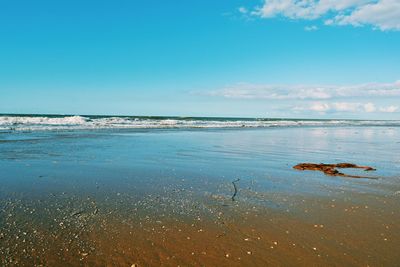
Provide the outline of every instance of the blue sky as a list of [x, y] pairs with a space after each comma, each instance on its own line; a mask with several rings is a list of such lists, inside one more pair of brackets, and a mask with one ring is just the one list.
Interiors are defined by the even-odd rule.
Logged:
[[231, 0], [217, 1], [90, 1], [41, 1], [0, 1], [0, 113], [110, 114], [147, 115], [273, 117], [400, 119], [400, 0], [378, 0], [296, 1], [292, 0], [246, 1]]

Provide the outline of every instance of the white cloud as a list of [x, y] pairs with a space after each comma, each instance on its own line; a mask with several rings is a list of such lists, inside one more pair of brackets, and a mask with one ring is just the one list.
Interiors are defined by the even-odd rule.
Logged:
[[325, 112], [329, 110], [330, 110], [330, 105], [326, 103], [313, 103], [309, 108], [309, 110], [320, 112]]
[[323, 99], [327, 99], [332, 97], [329, 93], [325, 88], [311, 87], [299, 85], [284, 86], [280, 85], [264, 85], [258, 84], [240, 83], [240, 84], [229, 86], [220, 90], [210, 92], [211, 95], [218, 96], [222, 96], [228, 98], [258, 99]]
[[308, 26], [304, 27], [304, 30], [307, 31], [314, 31], [318, 30], [318, 27], [314, 25], [310, 26]]
[[392, 113], [398, 110], [398, 106], [390, 106], [377, 108], [374, 103], [368, 102], [369, 103], [349, 102], [335, 102], [331, 103], [323, 102], [314, 102], [307, 105], [294, 107], [293, 110], [298, 111], [311, 111], [321, 113], [332, 112], [330, 113], [342, 112], [340, 113], [346, 112], [350, 113], [363, 112], [371, 113], [379, 111], [380, 112], [388, 112]]
[[[278, 101], [289, 101], [298, 105], [293, 107], [293, 111], [308, 111], [322, 113], [392, 113], [400, 111], [400, 107], [395, 105], [377, 106], [374, 102], [384, 103], [393, 102], [396, 98], [400, 99], [400, 80], [392, 83], [371, 83], [348, 85], [282, 85], [241, 83], [225, 87], [221, 89], [208, 92], [208, 95], [233, 99], [248, 99], [246, 100], [260, 99]], [[353, 103], [352, 99], [359, 99]]]
[[265, 0], [262, 6], [254, 8], [251, 14], [263, 18], [271, 18], [279, 16], [285, 17], [291, 19], [301, 19], [308, 20], [323, 19], [326, 25], [348, 25], [359, 26], [370, 25], [381, 30], [400, 30], [400, 0]]
[[248, 13], [248, 9], [244, 7], [240, 7], [239, 6], [238, 11], [243, 14], [247, 14]]
[[292, 99], [307, 100], [305, 99], [316, 100], [352, 97], [391, 97], [400, 96], [400, 80], [393, 83], [371, 83], [351, 85], [344, 85], [340, 86], [336, 85], [284, 85], [262, 84], [241, 83], [210, 92], [208, 93], [214, 96], [219, 96], [227, 98], [246, 99], [275, 99], [279, 100]]
[[334, 23], [340, 25], [351, 25], [356, 26], [371, 25], [374, 27], [384, 31], [387, 30], [400, 30], [400, 1], [396, 0], [383, 0], [376, 3], [371, 3], [360, 7], [355, 10], [348, 15], [344, 14], [338, 14], [333, 20]]
[[360, 107], [363, 105], [359, 103], [338, 102], [331, 104], [333, 110], [343, 112], [355, 112], [360, 109]]
[[368, 103], [363, 105], [365, 112], [372, 113], [370, 112], [375, 112], [376, 110], [376, 108], [374, 104], [372, 103]]
[[393, 113], [395, 112], [400, 108], [397, 106], [390, 105], [392, 106], [384, 107], [380, 108], [379, 111], [382, 112], [389, 113]]
[[335, 12], [333, 13], [343, 12], [349, 9], [353, 9], [357, 7], [365, 5], [369, 3], [374, 2], [373, 0], [264, 0], [264, 4], [260, 7], [255, 8], [252, 15], [257, 15], [264, 18], [269, 18], [278, 16], [282, 16], [287, 17], [293, 19], [315, 19], [319, 18], [329, 12]]
[[299, 111], [299, 110], [304, 111], [313, 111], [321, 113], [330, 112], [357, 112], [363, 110], [363, 106], [365, 106], [361, 103], [345, 102], [335, 102], [331, 103], [321, 102], [312, 102], [312, 103], [302, 106], [297, 106], [293, 108], [294, 110]]

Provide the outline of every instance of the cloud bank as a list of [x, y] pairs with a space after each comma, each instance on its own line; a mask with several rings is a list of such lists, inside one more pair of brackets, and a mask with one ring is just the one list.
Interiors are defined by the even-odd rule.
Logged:
[[[348, 113], [346, 112], [358, 113], [362, 112], [369, 113], [392, 113], [399, 112], [399, 106], [390, 104], [396, 97], [400, 97], [400, 80], [392, 83], [370, 83], [351, 85], [283, 85], [261, 84], [241, 83], [216, 90], [208, 92], [208, 95], [226, 98], [230, 99], [259, 100], [284, 101], [293, 103], [292, 110], [296, 112], [303, 111], [308, 111], [322, 113]], [[373, 103], [381, 99], [387, 105], [377, 105]], [[356, 98], [361, 102], [352, 102]]]
[[376, 105], [370, 102], [366, 103], [352, 102], [336, 102], [332, 103], [320, 102], [315, 102], [308, 105], [300, 106], [296, 106], [292, 109], [295, 111], [311, 111], [320, 113], [335, 112], [353, 112], [351, 113], [360, 112], [364, 112], [371, 113], [375, 112], [392, 113], [397, 112], [400, 107], [392, 105], [390, 106], [376, 107]]
[[283, 17], [295, 20], [313, 20], [322, 19], [325, 25], [350, 25], [358, 27], [368, 25], [383, 31], [392, 30], [400, 30], [400, 0], [264, 0], [263, 5], [250, 9], [242, 7], [238, 9], [242, 14], [246, 14], [262, 18], [266, 18]]
[[308, 99], [315, 100], [350, 97], [391, 97], [400, 96], [400, 80], [393, 83], [369, 83], [363, 84], [342, 86], [332, 85], [283, 85], [261, 84], [241, 83], [210, 92], [209, 94], [215, 96], [221, 96], [226, 98], [247, 99], [269, 99], [282, 100], [289, 99], [296, 100], [294, 99], [303, 100]]

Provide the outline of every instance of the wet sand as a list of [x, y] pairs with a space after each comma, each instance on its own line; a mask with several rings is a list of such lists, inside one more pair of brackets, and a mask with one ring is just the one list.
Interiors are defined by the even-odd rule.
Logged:
[[[400, 245], [400, 234], [398, 204], [400, 196], [386, 197], [359, 196], [346, 201], [345, 193], [341, 199], [314, 198], [310, 199], [298, 198], [286, 199], [287, 209], [282, 211], [251, 206], [219, 197], [213, 197], [202, 208], [192, 204], [183, 208], [184, 212], [173, 210], [175, 205], [159, 199], [150, 198], [139, 204], [130, 204], [124, 215], [118, 207], [97, 207], [91, 199], [73, 200], [80, 205], [76, 212], [60, 205], [60, 201], [56, 199], [54, 204], [46, 203], [47, 210], [39, 210], [34, 206], [12, 201], [5, 205], [2, 215], [5, 219], [1, 242], [2, 265], [18, 266], [25, 265], [63, 266], [66, 262], [72, 265], [101, 266], [157, 266], [161, 265], [172, 266], [295, 266], [397, 266], [399, 257], [396, 252]], [[113, 203], [130, 201], [123, 196], [112, 200]], [[161, 205], [165, 209], [163, 213], [158, 212]]]
[[[320, 148], [311, 148], [306, 139], [300, 140], [284, 154], [281, 148], [288, 146], [289, 139], [281, 132], [247, 131], [164, 133], [146, 135], [111, 136], [107, 135], [55, 137], [51, 135], [33, 143], [20, 143], [2, 147], [0, 199], [0, 257], [2, 266], [246, 266], [397, 266], [400, 259], [398, 252], [400, 245], [400, 188], [396, 155], [384, 150], [368, 156], [363, 148], [352, 148], [352, 156], [338, 148], [353, 140], [354, 129], [350, 129], [347, 135], [339, 135], [332, 129], [321, 129], [336, 138], [320, 138]], [[375, 180], [328, 177], [322, 173], [292, 170], [293, 163], [300, 158], [308, 160], [316, 157], [315, 152], [319, 158], [338, 157], [338, 163], [349, 157], [353, 162], [377, 166], [379, 179]], [[394, 149], [398, 135], [397, 129], [391, 138], [368, 145], [368, 151], [382, 147], [382, 141]], [[339, 146], [332, 152], [324, 151], [325, 142]], [[233, 202], [234, 187], [231, 182], [237, 179], [238, 194]], [[381, 137], [383, 128], [377, 128], [375, 133]], [[379, 153], [390, 153], [376, 158], [374, 164], [370, 164]], [[316, 129], [305, 129], [305, 136]], [[274, 144], [267, 138], [276, 136]], [[371, 142], [367, 135], [363, 141]], [[277, 161], [282, 163], [274, 168]], [[278, 143], [280, 147], [270, 147]], [[313, 153], [305, 153], [309, 148]]]

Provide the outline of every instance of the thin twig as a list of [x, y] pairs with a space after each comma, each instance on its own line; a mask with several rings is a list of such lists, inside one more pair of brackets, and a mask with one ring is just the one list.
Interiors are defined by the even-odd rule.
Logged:
[[235, 201], [235, 196], [236, 198], [237, 192], [238, 192], [237, 187], [235, 183], [241, 180], [239, 179], [232, 181], [232, 183], [234, 187], [234, 192], [231, 199], [233, 200], [231, 201]]

